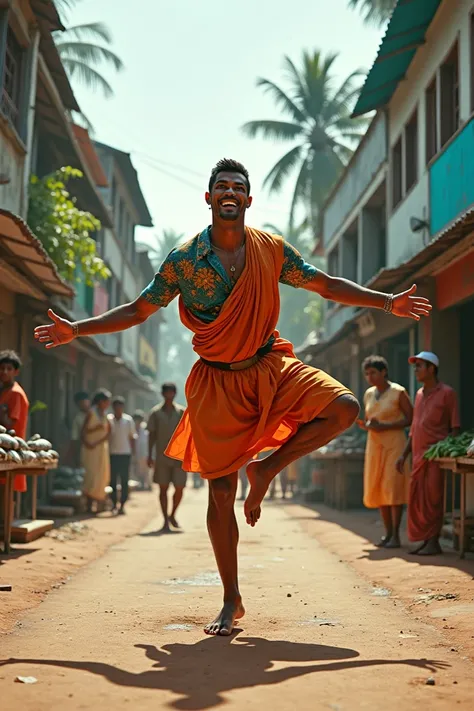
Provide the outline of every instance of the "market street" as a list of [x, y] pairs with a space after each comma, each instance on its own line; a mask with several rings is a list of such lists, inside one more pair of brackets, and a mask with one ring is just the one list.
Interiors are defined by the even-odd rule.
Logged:
[[[374, 591], [369, 584], [301, 528], [314, 513], [302, 507], [290, 506], [293, 519], [281, 505], [265, 505], [263, 518], [254, 530], [241, 525], [241, 587], [248, 614], [232, 638], [208, 638], [201, 629], [218, 611], [221, 593], [204, 524], [206, 491], [189, 491], [182, 509], [183, 534], [156, 536], [159, 520], [152, 521], [142, 533], [112, 547], [104, 556], [78, 572], [67, 584], [54, 591], [3, 640], [0, 691], [3, 711], [47, 711], [85, 709], [209, 709], [225, 704], [232, 709], [262, 703], [273, 709], [412, 709], [423, 703], [431, 709], [472, 708], [474, 677], [472, 663], [450, 649], [449, 641], [432, 627], [416, 620], [401, 604]], [[16, 676], [37, 678], [34, 686], [14, 682]], [[431, 676], [435, 686], [425, 684]]]

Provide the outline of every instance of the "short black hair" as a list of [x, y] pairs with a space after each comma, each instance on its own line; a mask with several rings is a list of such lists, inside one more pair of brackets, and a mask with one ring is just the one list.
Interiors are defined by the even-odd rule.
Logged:
[[89, 400], [89, 394], [84, 391], [80, 391], [75, 393], [74, 398], [74, 402], [77, 404], [85, 400]]
[[430, 361], [425, 361], [427, 360], [422, 359], [425, 364], [427, 367], [431, 366], [433, 367], [435, 376], [438, 376], [439, 367]]
[[248, 194], [250, 196], [250, 186], [249, 173], [242, 163], [232, 159], [222, 158], [224, 159], [219, 160], [211, 172], [211, 175], [209, 181], [209, 192], [212, 192], [212, 189], [216, 181], [218, 174], [222, 172], [232, 172], [241, 174], [245, 178]]
[[176, 394], [177, 390], [177, 387], [175, 383], [171, 382], [166, 382], [162, 384], [161, 392], [163, 393], [166, 391], [173, 390]]
[[111, 399], [112, 395], [108, 390], [104, 388], [100, 388], [94, 393], [92, 401], [92, 405], [95, 405], [102, 401]]
[[112, 405], [125, 405], [125, 398], [121, 396], [116, 396], [113, 398]]
[[381, 372], [385, 369], [388, 377], [388, 364], [386, 359], [381, 356], [376, 355], [372, 355], [365, 358], [362, 364], [362, 370], [364, 371], [369, 368], [374, 368]]
[[0, 364], [9, 364], [13, 366], [15, 370], [19, 370], [22, 366], [22, 362], [18, 354], [13, 350], [4, 350], [0, 352]]

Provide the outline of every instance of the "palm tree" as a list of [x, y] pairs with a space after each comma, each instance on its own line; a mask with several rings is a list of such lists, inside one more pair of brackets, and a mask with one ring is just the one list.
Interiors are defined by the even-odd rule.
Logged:
[[360, 10], [364, 17], [364, 21], [368, 24], [375, 24], [382, 27], [389, 19], [398, 0], [349, 0], [349, 6]]
[[[112, 41], [112, 36], [106, 25], [100, 22], [93, 22], [69, 27], [59, 37], [55, 37], [56, 45], [63, 64], [70, 79], [76, 78], [83, 82], [89, 88], [101, 90], [106, 98], [113, 96], [113, 89], [101, 72], [96, 68], [102, 65], [111, 67], [116, 71], [123, 69], [122, 60], [106, 46], [102, 44], [111, 45]], [[81, 0], [56, 0], [56, 4], [59, 10], [65, 13]]]
[[360, 90], [358, 79], [362, 71], [355, 71], [335, 90], [331, 71], [338, 54], [333, 53], [323, 57], [319, 50], [312, 53], [304, 51], [301, 68], [297, 68], [287, 55], [284, 59], [284, 66], [289, 83], [289, 90], [285, 91], [272, 81], [264, 78], [257, 78], [257, 85], [273, 97], [277, 105], [288, 120], [257, 120], [246, 123], [243, 127], [244, 134], [252, 138], [259, 136], [267, 139], [298, 143], [280, 159], [265, 178], [264, 185], [270, 193], [278, 193], [291, 174], [297, 170], [297, 176], [290, 209], [290, 226], [294, 223], [295, 210], [298, 204], [304, 204], [313, 232], [317, 229], [318, 213], [321, 205], [330, 189], [353, 153], [353, 148], [361, 138], [367, 126], [367, 118], [350, 119], [351, 108]]
[[177, 233], [174, 229], [163, 229], [162, 233], [154, 236], [154, 243], [142, 242], [138, 242], [137, 245], [142, 249], [146, 248], [148, 255], [153, 266], [157, 269], [165, 259], [168, 254], [179, 244], [183, 242], [184, 236], [185, 235]]

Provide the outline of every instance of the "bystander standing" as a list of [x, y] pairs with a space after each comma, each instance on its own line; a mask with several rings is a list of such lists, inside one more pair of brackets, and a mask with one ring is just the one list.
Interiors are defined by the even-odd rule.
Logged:
[[[113, 513], [125, 514], [125, 505], [128, 499], [129, 489], [128, 484], [130, 471], [131, 457], [135, 450], [136, 431], [134, 422], [132, 417], [125, 413], [125, 399], [119, 396], [113, 399], [112, 403], [113, 413], [108, 415], [110, 427], [110, 440], [109, 444], [110, 456], [110, 483], [112, 490]], [[120, 502], [120, 509], [118, 509], [118, 483], [121, 487]]]
[[396, 465], [401, 473], [407, 458], [412, 453], [412, 466], [408, 510], [408, 536], [411, 541], [420, 542], [411, 553], [425, 556], [443, 553], [438, 540], [443, 526], [444, 508], [444, 474], [438, 462], [424, 460], [424, 455], [431, 446], [447, 437], [450, 433], [454, 435], [459, 434], [460, 424], [456, 393], [452, 388], [438, 380], [439, 359], [434, 353], [424, 351], [408, 360], [414, 365], [417, 381], [422, 384], [416, 395], [413, 419], [410, 435], [406, 448]]

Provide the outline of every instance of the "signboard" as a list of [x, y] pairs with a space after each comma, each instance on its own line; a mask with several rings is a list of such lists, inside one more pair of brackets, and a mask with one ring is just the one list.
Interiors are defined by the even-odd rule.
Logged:
[[140, 334], [139, 343], [139, 365], [154, 374], [156, 374], [157, 370], [157, 360], [155, 351], [144, 336]]
[[436, 234], [473, 205], [474, 201], [474, 120], [471, 120], [433, 164], [430, 169], [430, 231], [432, 235]]

